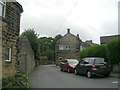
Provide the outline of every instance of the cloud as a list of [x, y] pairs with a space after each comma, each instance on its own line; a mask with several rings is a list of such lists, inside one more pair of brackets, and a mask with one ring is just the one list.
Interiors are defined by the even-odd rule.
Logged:
[[117, 25], [118, 15], [117, 4], [119, 0], [16, 0], [19, 2], [23, 5], [24, 12], [22, 13], [21, 22], [21, 34], [24, 30], [25, 29], [34, 28], [38, 34], [39, 33], [42, 36], [50, 36], [54, 37], [55, 35], [60, 34], [64, 35], [66, 33], [66, 29], [69, 27], [71, 28], [71, 32], [76, 35], [77, 33], [80, 34], [80, 38], [85, 41], [86, 40], [90, 40], [91, 38], [94, 42], [98, 43], [100, 42], [99, 38], [103, 35], [109, 35], [116, 34], [117, 32]]

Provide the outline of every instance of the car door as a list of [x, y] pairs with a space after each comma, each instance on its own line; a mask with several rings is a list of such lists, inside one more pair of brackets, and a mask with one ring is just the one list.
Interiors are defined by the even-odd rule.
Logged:
[[78, 73], [83, 74], [83, 68], [84, 70], [83, 66], [83, 62], [85, 61], [82, 60], [78, 63], [77, 68]]
[[82, 71], [83, 69], [83, 74], [87, 74], [86, 73], [89, 67], [89, 59], [87, 58], [85, 58], [83, 62], [83, 66], [82, 69], [83, 67]]

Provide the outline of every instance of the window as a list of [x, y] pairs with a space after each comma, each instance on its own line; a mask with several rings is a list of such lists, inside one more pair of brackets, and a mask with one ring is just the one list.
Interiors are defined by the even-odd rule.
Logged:
[[9, 46], [7, 49], [6, 47], [6, 52], [5, 61], [6, 61], [10, 62], [11, 60], [11, 48]]
[[85, 59], [84, 62], [84, 64], [89, 64], [89, 59]]
[[92, 64], [94, 63], [94, 59], [89, 59], [89, 63]]
[[70, 45], [59, 45], [59, 50], [70, 50]]
[[63, 58], [64, 57], [59, 57], [59, 60], [62, 60]]
[[5, 18], [5, 13], [6, 7], [6, 3], [1, 0], [0, 1], [0, 16], [1, 16]]
[[70, 46], [69, 45], [65, 45], [65, 50], [70, 50]]
[[83, 50], [85, 47], [84, 46], [80, 46], [80, 50]]
[[64, 50], [64, 46], [63, 45], [59, 45], [59, 50]]
[[95, 64], [104, 64], [105, 62], [104, 63], [104, 58], [95, 58], [97, 59], [93, 59], [95, 60]]

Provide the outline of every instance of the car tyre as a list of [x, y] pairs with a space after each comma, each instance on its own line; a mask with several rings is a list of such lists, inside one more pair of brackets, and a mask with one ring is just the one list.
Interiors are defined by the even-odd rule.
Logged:
[[61, 69], [60, 67], [60, 71], [63, 71], [62, 67]]
[[68, 74], [69, 73], [71, 72], [69, 67], [67, 70]]
[[108, 77], [109, 77], [110, 74], [107, 74], [103, 76]]
[[87, 76], [88, 78], [92, 78], [92, 76], [91, 71], [87, 71]]
[[78, 72], [75, 68], [74, 74], [77, 75], [78, 75]]

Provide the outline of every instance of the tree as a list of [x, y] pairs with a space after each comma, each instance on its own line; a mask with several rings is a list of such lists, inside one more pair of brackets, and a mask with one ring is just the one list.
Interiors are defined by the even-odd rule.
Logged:
[[56, 35], [54, 38], [54, 42], [58, 41], [61, 37], [62, 39], [62, 35], [60, 34]]
[[39, 59], [40, 51], [38, 40], [38, 34], [35, 34], [37, 33], [33, 30], [35, 29], [28, 29], [24, 31], [21, 35], [22, 36], [26, 36], [27, 37], [30, 44], [34, 53], [35, 59]]
[[57, 41], [61, 38], [63, 37], [59, 34], [60, 35], [56, 35], [54, 38], [50, 37], [43, 37], [39, 38], [38, 42], [39, 40], [40, 49], [41, 57], [42, 57], [46, 56], [49, 62], [50, 61], [55, 61], [54, 54], [55, 56], [55, 45]]
[[55, 46], [57, 41], [61, 38], [63, 37], [61, 36], [63, 35], [59, 34], [55, 36], [54, 39], [53, 43], [54, 49], [55, 52]]
[[41, 57], [47, 56], [48, 61], [54, 61], [54, 51], [53, 40], [55, 40], [51, 37], [42, 37], [40, 38], [39, 39], [39, 43], [41, 50], [40, 48]]

